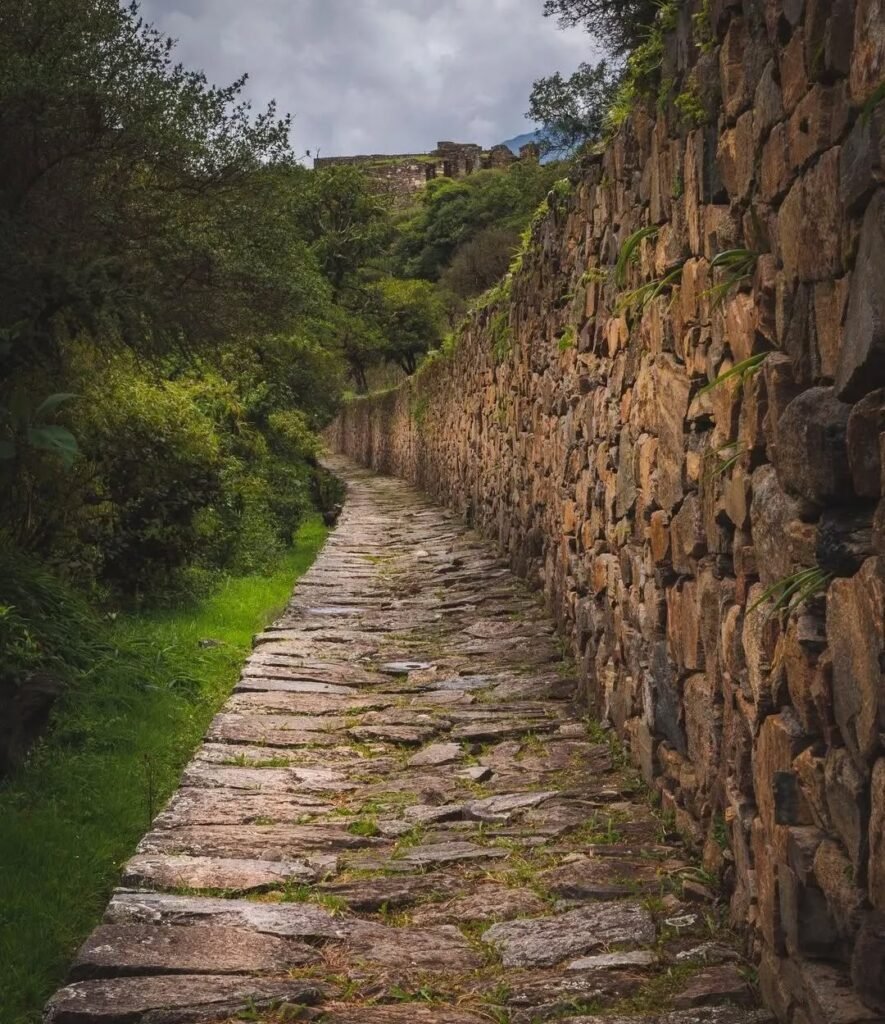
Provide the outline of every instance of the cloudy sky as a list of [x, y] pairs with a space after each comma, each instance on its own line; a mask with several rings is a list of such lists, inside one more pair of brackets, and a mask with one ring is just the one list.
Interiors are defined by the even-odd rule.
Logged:
[[491, 145], [532, 129], [524, 114], [533, 80], [557, 70], [570, 71], [594, 54], [592, 40], [581, 29], [559, 30], [554, 20], [542, 17], [543, 0], [141, 0], [145, 17], [179, 41], [178, 55], [185, 64], [203, 68], [214, 82], [225, 85], [246, 70], [250, 74], [249, 95], [257, 107], [272, 98], [295, 116], [293, 148], [329, 156], [373, 152], [425, 152], [444, 139]]

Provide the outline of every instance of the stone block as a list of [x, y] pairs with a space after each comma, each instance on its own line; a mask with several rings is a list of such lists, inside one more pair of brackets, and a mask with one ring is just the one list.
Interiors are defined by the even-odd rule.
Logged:
[[849, 71], [854, 29], [854, 3], [850, 0], [808, 0], [805, 23], [806, 64], [812, 78], [816, 80], [830, 80], [834, 77], [847, 75]]
[[819, 616], [806, 613], [790, 617], [778, 654], [783, 666], [790, 698], [805, 731], [812, 735], [821, 735], [828, 697], [826, 682], [822, 677], [825, 671], [820, 656], [826, 645], [824, 625]]
[[823, 892], [815, 885], [800, 881], [794, 871], [785, 864], [778, 864], [778, 877], [779, 908], [784, 931], [786, 950], [791, 955], [800, 954], [825, 957], [832, 954], [838, 942], [838, 935]]
[[785, 194], [795, 178], [789, 159], [787, 124], [779, 123], [774, 125], [768, 138], [762, 148], [760, 166], [760, 197], [768, 203], [776, 201]]
[[750, 97], [745, 67], [746, 50], [751, 45], [748, 35], [746, 21], [741, 18], [734, 18], [730, 23], [719, 52], [720, 76], [720, 85], [725, 114], [728, 119], [735, 119], [748, 105]]
[[844, 336], [844, 320], [849, 291], [850, 278], [846, 276], [838, 280], [818, 282], [814, 286], [813, 302], [814, 318], [814, 338], [816, 343], [817, 357], [815, 364], [816, 374], [821, 378], [832, 381], [835, 377]]
[[767, 137], [771, 129], [783, 116], [783, 96], [777, 76], [776, 62], [772, 59], [767, 63], [754, 93], [753, 112], [753, 146], [757, 151], [761, 144]]
[[793, 184], [781, 206], [778, 222], [779, 246], [785, 273], [791, 278], [797, 278], [801, 281], [817, 281], [838, 276], [842, 273], [841, 208], [839, 201], [839, 147], [834, 147], [823, 154], [814, 166]]
[[841, 82], [831, 86], [815, 85], [798, 103], [789, 120], [787, 128], [788, 156], [792, 170], [797, 171], [803, 168], [815, 157], [839, 142], [849, 123], [849, 102], [846, 83]]
[[868, 894], [870, 902], [878, 911], [885, 913], [885, 756], [876, 762], [872, 773], [870, 806], [871, 812], [869, 838], [870, 850], [868, 872]]
[[814, 861], [814, 878], [826, 898], [830, 915], [835, 923], [837, 931], [846, 948], [850, 947], [861, 923], [865, 895], [855, 882], [855, 874], [851, 862], [837, 842], [826, 838], [817, 849]]
[[885, 0], [857, 0], [854, 27], [854, 43], [850, 66], [850, 81], [852, 100], [859, 105], [864, 104], [885, 76]]
[[852, 495], [852, 484], [847, 455], [847, 430], [851, 407], [838, 399], [833, 388], [818, 387], [806, 390], [790, 402], [777, 422], [777, 441], [774, 454], [779, 480], [786, 491], [818, 505], [849, 500]]
[[881, 269], [885, 262], [885, 189], [880, 189], [869, 203], [863, 222], [855, 268], [852, 274], [844, 334], [844, 341], [840, 350], [836, 378], [837, 393], [842, 400], [851, 401], [885, 385], [885, 292], [881, 280]]
[[862, 872], [867, 850], [867, 830], [868, 820], [866, 779], [861, 775], [850, 756], [844, 748], [833, 748], [828, 752], [825, 763], [826, 796], [830, 819], [848, 852], [855, 878]]
[[769, 715], [763, 722], [760, 730], [754, 755], [754, 792], [761, 820], [767, 833], [772, 834], [775, 828], [777, 807], [775, 777], [779, 772], [790, 772], [794, 759], [809, 742], [796, 715], [789, 707], [775, 715]]
[[799, 957], [794, 957], [781, 962], [783, 981], [794, 1000], [805, 1008], [810, 1024], [879, 1024], [881, 1019], [878, 1014], [863, 1005], [853, 990], [848, 971], [833, 963], [817, 961]]
[[793, 564], [789, 548], [783, 542], [790, 522], [800, 519], [803, 507], [798, 499], [788, 496], [781, 486], [774, 466], [764, 464], [753, 473], [751, 480], [752, 494], [750, 517], [760, 576], [764, 584], [769, 585], [789, 575], [793, 570]]
[[731, 199], [741, 201], [748, 195], [754, 176], [755, 153], [753, 143], [753, 111], [748, 111], [738, 117], [734, 128], [726, 129], [720, 137], [717, 158], [723, 183]]
[[846, 213], [862, 212], [865, 203], [883, 177], [885, 169], [885, 105], [879, 103], [873, 110], [858, 117], [842, 145], [840, 155], [840, 198]]
[[803, 794], [817, 828], [823, 831], [828, 831], [832, 829], [826, 798], [825, 777], [825, 760], [812, 746], [804, 750], [794, 761], [793, 767], [799, 779]]
[[788, 115], [792, 112], [803, 96], [807, 93], [809, 84], [806, 69], [804, 32], [800, 27], [791, 36], [779, 55], [779, 68], [784, 108]]
[[878, 912], [870, 912], [865, 915], [853, 950], [851, 962], [851, 978], [859, 996], [866, 1006], [885, 1015], [885, 914]]
[[846, 745], [861, 772], [865, 773], [879, 748], [881, 731], [885, 730], [885, 680], [882, 669], [885, 652], [885, 575], [882, 558], [870, 558], [855, 577], [835, 580], [829, 589], [827, 604], [827, 635], [832, 658], [835, 717]]
[[673, 567], [677, 572], [689, 575], [695, 575], [698, 560], [703, 557], [707, 549], [702, 506], [697, 494], [693, 493], [686, 496], [678, 513], [674, 516], [670, 525], [671, 557]]

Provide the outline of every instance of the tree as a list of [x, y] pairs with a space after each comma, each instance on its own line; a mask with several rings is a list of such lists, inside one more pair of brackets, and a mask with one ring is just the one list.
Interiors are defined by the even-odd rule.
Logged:
[[606, 52], [616, 59], [622, 59], [643, 41], [660, 5], [659, 0], [544, 0], [544, 14], [549, 17], [556, 16], [563, 27], [581, 25], [597, 38]]
[[273, 105], [255, 116], [242, 98], [243, 78], [222, 89], [209, 85], [204, 75], [175, 64], [173, 44], [140, 20], [136, 6], [121, 7], [117, 0], [24, 0], [0, 8], [0, 260], [0, 340], [5, 346], [0, 375], [24, 363], [60, 364], [66, 339], [86, 333], [105, 348], [123, 345], [141, 354], [209, 347], [246, 332], [278, 329], [293, 317], [323, 304], [324, 287], [306, 245], [290, 223], [291, 198], [278, 169], [291, 163], [288, 118], [279, 118]]
[[584, 63], [567, 79], [560, 72], [534, 81], [527, 117], [543, 127], [542, 149], [549, 151], [573, 152], [582, 143], [599, 139], [620, 76], [610, 63], [604, 60], [595, 65]]
[[440, 277], [440, 285], [460, 299], [469, 299], [484, 292], [499, 280], [507, 271], [520, 240], [518, 230], [490, 225], [455, 252], [450, 264]]
[[314, 171], [303, 181], [298, 181], [296, 221], [310, 243], [321, 270], [332, 285], [333, 295], [337, 297], [351, 278], [382, 249], [390, 234], [389, 207], [372, 187], [371, 181], [359, 168], [343, 165]]
[[394, 246], [393, 269], [399, 275], [436, 281], [460, 250], [486, 229], [493, 227], [520, 232], [563, 171], [552, 164], [542, 166], [536, 161], [519, 161], [506, 170], [483, 170], [461, 180], [440, 179], [430, 182], [422, 197], [421, 205], [412, 216], [399, 225], [399, 236]]
[[421, 280], [406, 280], [388, 277], [381, 280], [375, 287], [377, 305], [374, 314], [380, 335], [384, 338], [383, 356], [385, 360], [397, 364], [407, 374], [414, 373], [422, 356], [431, 349], [438, 347], [442, 338], [443, 307], [439, 296], [432, 283]]

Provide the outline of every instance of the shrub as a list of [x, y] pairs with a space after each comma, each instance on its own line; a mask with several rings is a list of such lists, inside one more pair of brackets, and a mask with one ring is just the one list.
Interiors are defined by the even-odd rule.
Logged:
[[186, 382], [154, 380], [134, 374], [132, 365], [116, 365], [108, 375], [83, 395], [78, 436], [95, 482], [96, 500], [87, 504], [94, 509], [83, 524], [92, 526], [86, 539], [95, 542], [101, 551], [100, 578], [115, 590], [130, 595], [173, 588], [177, 571], [198, 557], [205, 540], [199, 516], [220, 498], [222, 491], [222, 462], [219, 442], [211, 418], [200, 410]]

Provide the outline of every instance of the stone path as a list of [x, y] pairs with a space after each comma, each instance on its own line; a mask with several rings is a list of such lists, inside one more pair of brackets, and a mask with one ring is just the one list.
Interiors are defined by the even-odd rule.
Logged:
[[707, 885], [614, 747], [572, 706], [573, 681], [541, 606], [472, 533], [405, 485], [335, 462], [351, 489], [340, 524], [279, 622], [259, 637], [235, 693], [215, 720], [175, 794], [131, 859], [102, 922], [77, 955], [68, 985], [51, 1000], [46, 1015], [50, 1023], [317, 1020], [330, 1024], [533, 1024], [538, 1021], [763, 1024], [771, 1019], [756, 1003]]

